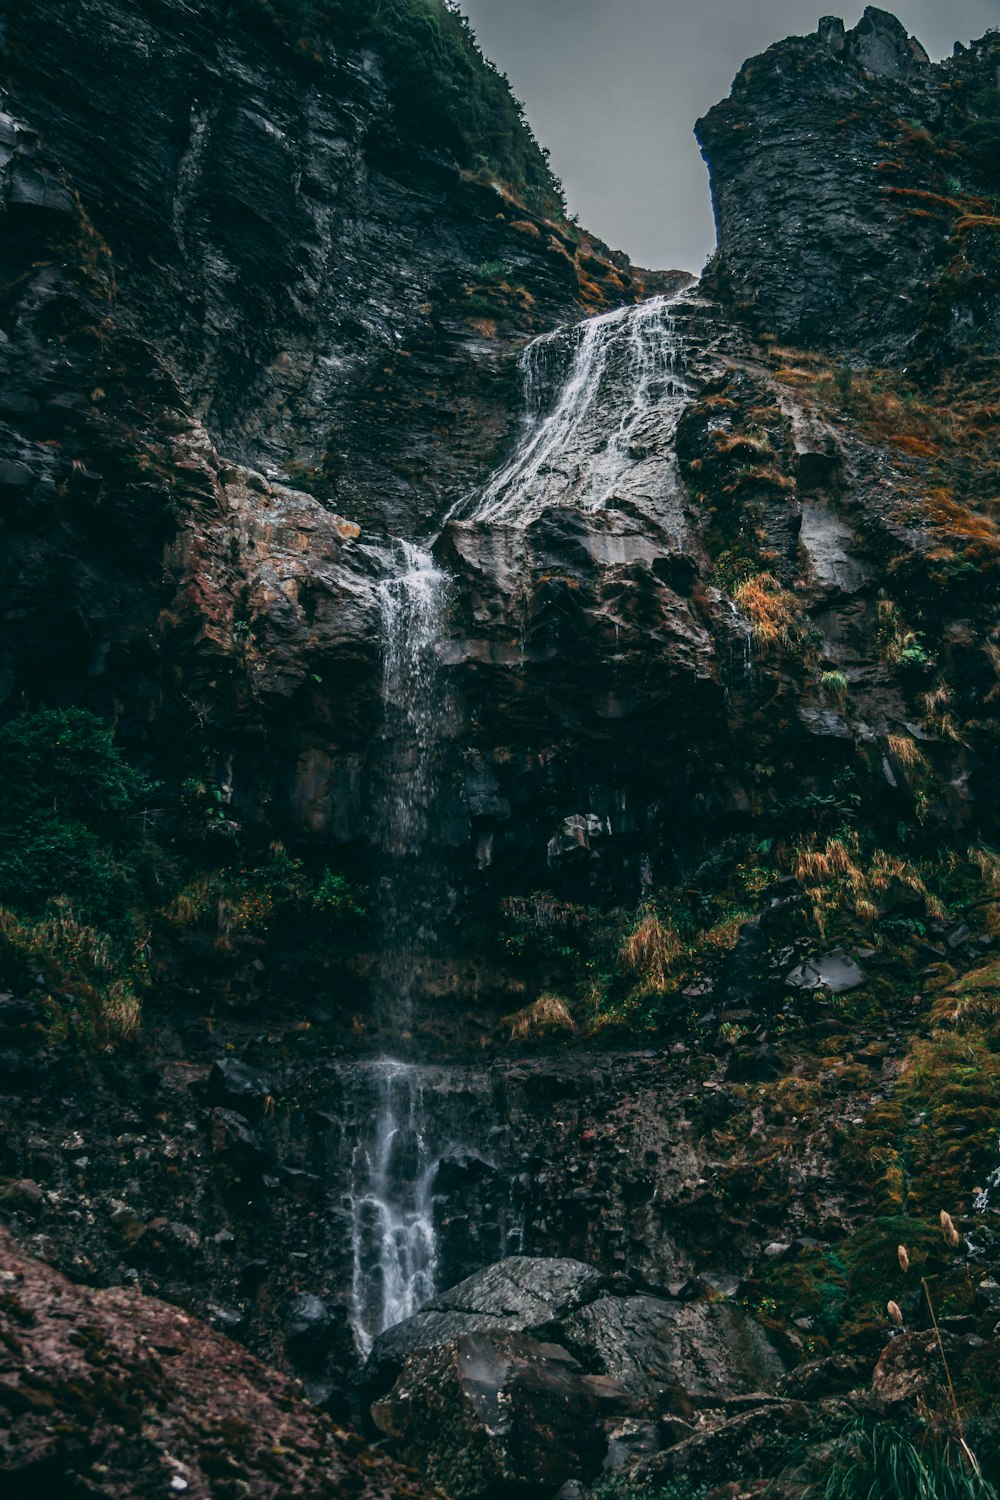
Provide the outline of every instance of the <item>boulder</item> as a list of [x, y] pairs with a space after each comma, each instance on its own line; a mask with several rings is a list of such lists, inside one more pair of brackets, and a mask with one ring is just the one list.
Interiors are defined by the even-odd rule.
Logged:
[[599, 1473], [608, 1446], [603, 1425], [631, 1409], [630, 1393], [611, 1377], [588, 1374], [563, 1347], [514, 1333], [476, 1332], [410, 1356], [392, 1392], [372, 1407], [372, 1419], [402, 1454], [455, 1500], [484, 1500], [491, 1496], [526, 1497], [555, 1492], [563, 1483], [575, 1480], [589, 1481]]
[[595, 1297], [608, 1282], [596, 1269], [571, 1259], [516, 1256], [487, 1267], [430, 1301], [419, 1313], [381, 1334], [372, 1348], [365, 1374], [366, 1386], [377, 1395], [387, 1389], [409, 1355], [451, 1342], [468, 1332], [514, 1332], [545, 1329]]
[[285, 1309], [283, 1323], [286, 1346], [291, 1357], [299, 1364], [308, 1365], [320, 1360], [331, 1342], [335, 1325], [335, 1317], [324, 1301], [312, 1294], [300, 1293], [293, 1297]]
[[866, 984], [866, 974], [857, 961], [841, 948], [837, 948], [822, 956], [808, 961], [792, 970], [786, 977], [786, 983], [796, 988], [806, 990], [824, 988], [832, 994], [844, 993]]
[[676, 1398], [686, 1408], [700, 1399], [720, 1403], [736, 1397], [764, 1403], [783, 1373], [783, 1365], [761, 1329], [729, 1303], [666, 1300], [651, 1295], [617, 1296], [598, 1271], [575, 1260], [519, 1256], [480, 1271], [377, 1340], [365, 1372], [372, 1417], [398, 1457], [417, 1466], [457, 1500], [482, 1497], [553, 1494], [564, 1483], [589, 1481], [605, 1461], [623, 1462], [630, 1447], [640, 1452], [664, 1407]]
[[186, 1494], [194, 1500], [225, 1494], [259, 1500], [276, 1495], [324, 1500], [430, 1500], [430, 1490], [302, 1399], [295, 1381], [263, 1364], [238, 1344], [182, 1310], [132, 1288], [97, 1289], [75, 1285], [47, 1265], [26, 1255], [6, 1231], [0, 1228], [0, 1352], [0, 1490], [4, 1495], [101, 1496], [106, 1500]]
[[243, 1177], [257, 1177], [273, 1159], [273, 1154], [247, 1122], [243, 1114], [216, 1106], [211, 1113], [209, 1131], [211, 1148], [214, 1157], [224, 1162]]
[[207, 1082], [207, 1097], [210, 1105], [236, 1111], [250, 1119], [259, 1119], [265, 1114], [268, 1100], [271, 1095], [271, 1086], [260, 1074], [238, 1059], [227, 1057], [214, 1061]]
[[434, 1300], [430, 1307], [447, 1311], [484, 1314], [511, 1319], [522, 1328], [537, 1327], [563, 1317], [593, 1299], [607, 1284], [606, 1278], [595, 1268], [573, 1259], [516, 1256], [485, 1268]]
[[573, 1314], [561, 1327], [562, 1340], [587, 1369], [599, 1370], [620, 1382], [639, 1405], [665, 1390], [682, 1390], [687, 1397], [773, 1392], [784, 1373], [784, 1365], [760, 1327], [729, 1302], [671, 1302], [648, 1296], [604, 1297]]

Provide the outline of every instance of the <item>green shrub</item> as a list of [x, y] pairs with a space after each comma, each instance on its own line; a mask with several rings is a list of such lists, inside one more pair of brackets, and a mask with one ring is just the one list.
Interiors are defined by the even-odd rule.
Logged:
[[316, 909], [338, 920], [355, 919], [362, 922], [368, 915], [362, 892], [343, 875], [336, 874], [327, 869], [320, 880], [313, 899]]
[[0, 727], [0, 783], [5, 791], [0, 803], [0, 904], [29, 918], [41, 915], [54, 897], [66, 897], [82, 922], [121, 936], [131, 932], [130, 911], [139, 899], [155, 853], [143, 816], [154, 786], [122, 758], [110, 733], [95, 715], [79, 709], [42, 711], [17, 717]]
[[862, 1420], [848, 1428], [835, 1445], [832, 1461], [828, 1455], [826, 1472], [806, 1488], [805, 1495], [816, 1500], [998, 1500], [994, 1485], [964, 1463], [956, 1441], [944, 1439], [926, 1423], [909, 1433], [890, 1424]]
[[512, 275], [512, 268], [505, 262], [498, 260], [490, 260], [482, 263], [476, 267], [473, 273], [473, 280], [478, 283], [486, 283], [492, 281], [502, 280]]
[[54, 1035], [64, 1032], [72, 1023], [72, 1010], [84, 1019], [88, 1033], [105, 1044], [131, 1040], [138, 1030], [141, 1006], [135, 983], [144, 974], [143, 942], [128, 956], [105, 935], [79, 921], [65, 898], [57, 898], [43, 918], [26, 922], [7, 909], [0, 908], [0, 971], [5, 981], [24, 985], [38, 974], [49, 992], [50, 1029]]

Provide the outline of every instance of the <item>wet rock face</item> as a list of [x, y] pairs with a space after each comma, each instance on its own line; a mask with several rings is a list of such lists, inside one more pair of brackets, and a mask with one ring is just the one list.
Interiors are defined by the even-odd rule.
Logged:
[[[2, 696], [20, 702], [86, 697], [102, 710], [127, 701], [133, 736], [203, 709], [203, 691], [213, 696], [212, 722], [246, 716], [247, 702], [219, 704], [235, 651], [267, 622], [256, 663], [272, 659], [274, 671], [249, 696], [283, 698], [334, 673], [344, 631], [355, 641], [340, 679], [353, 687], [371, 622], [355, 609], [359, 588], [337, 571], [337, 514], [372, 531], [411, 535], [485, 475], [515, 422], [512, 343], [580, 312], [582, 260], [563, 234], [406, 136], [393, 108], [377, 55], [329, 46], [325, 58], [306, 59], [273, 33], [246, 27], [211, 0], [128, 5], [98, 0], [73, 8], [17, 2], [4, 12], [5, 42], [12, 61], [0, 125], [0, 209], [3, 219], [4, 326], [0, 490], [7, 508]], [[308, 829], [333, 797], [341, 830], [353, 767], [342, 748], [333, 753], [337, 793], [317, 785], [331, 754], [312, 737], [289, 748], [298, 781], [291, 795]], [[586, 242], [588, 296], [629, 299], [640, 286], [625, 262]], [[178, 677], [150, 655], [154, 641], [181, 671]], [[305, 690], [303, 713], [323, 717]]]
[[772, 1390], [784, 1368], [762, 1331], [734, 1307], [617, 1295], [593, 1268], [572, 1260], [516, 1257], [479, 1272], [376, 1341], [365, 1373], [373, 1420], [394, 1448], [455, 1497], [551, 1494], [564, 1482], [593, 1480], [607, 1455], [610, 1439], [624, 1421], [662, 1412], [665, 1400], [685, 1406], [692, 1399]]
[[[830, 348], [883, 360], [902, 358], [923, 337], [953, 347], [972, 342], [995, 348], [997, 285], [979, 271], [978, 286], [954, 275], [965, 229], [954, 227], [964, 209], [955, 198], [984, 191], [957, 141], [967, 121], [958, 103], [992, 84], [997, 51], [991, 38], [937, 66], [892, 14], [870, 6], [853, 31], [827, 17], [812, 36], [787, 39], [744, 65], [728, 99], [710, 110], [695, 128], [711, 173], [721, 258], [718, 274], [744, 312], [750, 312], [760, 329], [802, 346]], [[932, 311], [929, 284], [936, 285], [937, 311]], [[971, 257], [992, 256], [985, 242]]]
[[40, 1493], [63, 1496], [99, 1493], [117, 1500], [176, 1493], [200, 1498], [226, 1491], [254, 1498], [274, 1494], [366, 1498], [419, 1496], [430, 1492], [302, 1400], [294, 1383], [200, 1321], [155, 1298], [122, 1288], [100, 1291], [76, 1286], [41, 1262], [24, 1254], [6, 1231], [0, 1230], [0, 1340], [0, 1475], [12, 1494]]
[[[46, 167], [21, 166], [7, 195], [9, 210], [39, 222], [73, 210], [72, 189], [115, 260], [117, 317], [126, 317], [159, 352], [200, 420], [228, 459], [292, 473], [365, 523], [405, 534], [441, 500], [469, 485], [509, 420], [508, 339], [576, 309], [582, 272], [565, 243], [489, 186], [462, 179], [455, 164], [407, 136], [394, 108], [378, 54], [347, 49], [335, 34], [309, 59], [283, 41], [279, 30], [246, 26], [209, 0], [129, 5], [93, 0], [72, 10], [47, 2], [12, 6], [7, 39], [17, 61], [10, 106], [45, 143]], [[469, 302], [483, 265], [504, 266], [511, 299], [498, 292], [494, 309]], [[598, 252], [587, 275], [613, 277], [621, 294], [632, 272]]]

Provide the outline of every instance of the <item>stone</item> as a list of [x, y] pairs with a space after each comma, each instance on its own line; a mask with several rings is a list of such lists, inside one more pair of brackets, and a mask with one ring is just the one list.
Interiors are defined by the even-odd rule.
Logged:
[[222, 1473], [229, 1492], [249, 1500], [267, 1500], [276, 1493], [303, 1500], [420, 1500], [431, 1491], [303, 1400], [295, 1382], [189, 1313], [130, 1287], [99, 1288], [76, 1286], [49, 1266], [26, 1255], [4, 1228], [0, 1230], [0, 1260], [9, 1279], [0, 1298], [0, 1338], [4, 1351], [0, 1380], [4, 1425], [0, 1471], [10, 1494], [98, 1494], [113, 1500], [183, 1492], [201, 1497], [217, 1493]]
[[778, 1049], [769, 1043], [760, 1043], [756, 1045], [739, 1045], [733, 1049], [726, 1071], [727, 1079], [738, 1082], [761, 1081], [773, 1080], [782, 1077], [785, 1069]]
[[599, 1298], [559, 1323], [559, 1338], [587, 1369], [600, 1370], [619, 1381], [641, 1407], [647, 1400], [668, 1390], [696, 1396], [773, 1391], [784, 1372], [784, 1364], [760, 1327], [729, 1302], [670, 1302], [651, 1297], [606, 1297]]
[[500, 1492], [509, 1495], [551, 1493], [573, 1480], [587, 1481], [597, 1476], [608, 1448], [603, 1424], [628, 1410], [631, 1401], [625, 1389], [606, 1375], [587, 1375], [575, 1359], [559, 1344], [540, 1342], [519, 1333], [466, 1333], [451, 1343], [410, 1356], [391, 1392], [372, 1407], [372, 1419], [391, 1442], [393, 1451], [415, 1465], [455, 1500], [484, 1500]]
[[824, 1359], [810, 1359], [789, 1372], [778, 1384], [778, 1393], [795, 1401], [815, 1401], [852, 1391], [866, 1385], [871, 1375], [871, 1362], [858, 1355], [829, 1355]]
[[232, 1109], [217, 1107], [210, 1112], [209, 1135], [213, 1155], [223, 1160], [238, 1171], [251, 1177], [259, 1176], [273, 1159], [273, 1153], [250, 1126], [244, 1115]]
[[34, 1218], [43, 1210], [46, 1195], [40, 1185], [32, 1179], [27, 1178], [10, 1182], [0, 1189], [0, 1202], [13, 1211]]
[[[599, 1464], [620, 1462], [656, 1445], [649, 1414], [669, 1402], [724, 1398], [738, 1392], [762, 1402], [783, 1374], [784, 1365], [762, 1330], [731, 1302], [669, 1301], [649, 1295], [612, 1295], [607, 1280], [579, 1261], [516, 1257], [481, 1271], [376, 1340], [364, 1376], [373, 1419], [391, 1441], [393, 1453], [419, 1465], [451, 1494], [485, 1497], [499, 1480], [533, 1492], [592, 1475]], [[570, 1454], [544, 1456], [543, 1427], [554, 1444], [571, 1444]]]
[[606, 1283], [603, 1275], [594, 1268], [574, 1260], [517, 1256], [485, 1268], [429, 1303], [427, 1309], [503, 1317], [514, 1320], [520, 1328], [538, 1327], [558, 1320], [592, 1299]]
[[843, 948], [837, 948], [824, 955], [807, 961], [785, 975], [785, 982], [793, 987], [806, 990], [824, 988], [835, 994], [846, 993], [867, 983], [867, 977], [861, 966]]
[[366, 1388], [375, 1393], [382, 1392], [393, 1379], [406, 1358], [415, 1352], [454, 1342], [462, 1333], [500, 1331], [518, 1332], [548, 1328], [593, 1297], [606, 1285], [606, 1278], [589, 1265], [567, 1259], [514, 1256], [482, 1269], [449, 1291], [430, 1300], [417, 1314], [380, 1334], [373, 1345], [365, 1371]]
[[335, 1326], [334, 1315], [323, 1300], [310, 1293], [300, 1293], [291, 1300], [284, 1310], [282, 1317], [282, 1325], [289, 1354], [299, 1363], [313, 1363], [322, 1358], [332, 1339]]
[[236, 1111], [250, 1119], [263, 1118], [271, 1092], [270, 1084], [256, 1071], [238, 1059], [226, 1057], [213, 1062], [207, 1082], [207, 1098], [209, 1103]]
[[[947, 1377], [942, 1363], [935, 1333], [929, 1330], [911, 1333], [903, 1332], [890, 1339], [879, 1358], [872, 1376], [871, 1397], [882, 1411], [916, 1402], [931, 1403], [939, 1397], [944, 1400]], [[962, 1345], [955, 1335], [942, 1330], [941, 1339], [954, 1378], [960, 1375]]]

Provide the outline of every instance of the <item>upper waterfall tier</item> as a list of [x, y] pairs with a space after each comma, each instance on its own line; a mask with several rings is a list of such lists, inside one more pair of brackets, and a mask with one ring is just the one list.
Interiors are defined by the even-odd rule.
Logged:
[[[631, 494], [663, 495], [675, 487], [672, 438], [693, 388], [687, 377], [689, 351], [682, 311], [691, 300], [690, 291], [614, 311], [540, 337], [527, 346], [521, 360], [525, 391], [524, 429], [514, 454], [464, 510], [470, 520], [525, 525], [552, 506], [569, 506], [593, 512], [614, 504], [626, 475]], [[572, 352], [566, 369], [567, 343]]]

